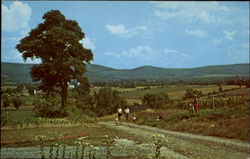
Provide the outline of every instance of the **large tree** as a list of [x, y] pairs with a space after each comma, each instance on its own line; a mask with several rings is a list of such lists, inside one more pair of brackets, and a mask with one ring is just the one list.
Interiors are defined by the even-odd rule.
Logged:
[[31, 74], [32, 78], [34, 82], [42, 81], [39, 88], [45, 92], [49, 93], [54, 92], [58, 92], [61, 97], [61, 106], [62, 108], [66, 105], [67, 101], [68, 87], [68, 83], [72, 80], [81, 81], [86, 70], [86, 64], [90, 62], [94, 58], [91, 50], [84, 48], [81, 41], [85, 36], [78, 24], [75, 20], [69, 20], [57, 10], [52, 10], [46, 13], [45, 13], [43, 17], [44, 21], [38, 25], [35, 29], [32, 29], [26, 37], [20, 40], [20, 43], [16, 46], [17, 50], [21, 53], [25, 62], [29, 57], [33, 60], [37, 58], [41, 60], [41, 64], [36, 65], [32, 67]]

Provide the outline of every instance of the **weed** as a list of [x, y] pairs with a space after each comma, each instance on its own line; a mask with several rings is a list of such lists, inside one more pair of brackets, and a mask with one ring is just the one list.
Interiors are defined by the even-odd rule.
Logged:
[[46, 137], [47, 136], [43, 136], [39, 135], [40, 136], [36, 136], [36, 138], [40, 143], [40, 151], [41, 159], [45, 159], [44, 145], [44, 142], [43, 142]]
[[108, 137], [110, 136], [106, 135], [102, 136], [105, 138], [103, 140], [106, 145], [107, 149], [107, 153], [106, 158], [109, 159], [110, 159], [112, 155], [111, 152], [111, 147], [113, 144], [115, 140]]
[[53, 155], [53, 148], [55, 144], [54, 143], [53, 141], [52, 143], [49, 150], [49, 159], [52, 159]]
[[164, 143], [167, 141], [164, 135], [156, 134], [158, 135], [153, 135], [152, 137], [155, 147], [155, 157], [156, 159], [160, 159], [161, 153], [161, 149]]
[[57, 143], [55, 144], [56, 150], [56, 154], [55, 159], [57, 159], [59, 155], [59, 151], [60, 147]]
[[62, 159], [65, 159], [66, 149], [67, 145], [65, 144], [63, 144], [59, 146], [63, 147], [62, 155]]

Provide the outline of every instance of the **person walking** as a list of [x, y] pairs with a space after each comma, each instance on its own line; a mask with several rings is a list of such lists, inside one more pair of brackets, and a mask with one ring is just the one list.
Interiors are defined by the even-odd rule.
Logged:
[[188, 103], [189, 108], [189, 112], [192, 113], [194, 112], [194, 106], [190, 100]]
[[132, 119], [133, 123], [136, 123], [136, 118], [135, 114], [133, 114]]
[[118, 122], [121, 122], [122, 112], [122, 108], [120, 107], [118, 107], [117, 112], [118, 112], [117, 116], [118, 114], [117, 118], [118, 116]]
[[194, 95], [194, 109], [196, 114], [198, 114], [198, 110], [199, 106], [197, 95]]
[[126, 121], [130, 120], [129, 119], [130, 110], [128, 106], [127, 106], [125, 110], [124, 109], [125, 113]]

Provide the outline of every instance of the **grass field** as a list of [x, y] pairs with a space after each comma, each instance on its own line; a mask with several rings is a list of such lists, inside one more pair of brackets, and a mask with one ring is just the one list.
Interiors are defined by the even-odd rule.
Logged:
[[189, 114], [186, 110], [173, 110], [161, 111], [161, 115], [163, 116], [163, 121], [156, 121], [156, 114], [153, 112], [142, 112], [137, 114], [139, 122], [137, 123], [164, 128], [169, 130], [185, 132], [213, 136], [217, 136], [226, 138], [230, 138], [244, 140], [248, 141], [249, 137], [249, 111], [247, 105], [242, 105], [235, 108], [223, 108], [215, 110], [201, 110], [198, 116], [193, 114]]
[[[212, 93], [213, 91], [218, 92], [218, 86], [214, 85], [172, 85], [174, 86], [162, 87], [157, 86], [153, 86], [149, 87], [152, 89], [140, 90], [144, 88], [146, 88], [141, 86], [134, 88], [126, 88], [112, 87], [112, 89], [121, 92], [121, 96], [126, 100], [129, 105], [133, 105], [134, 103], [135, 102], [141, 104], [142, 102], [142, 98], [145, 94], [150, 93], [165, 93], [169, 95], [172, 100], [180, 100], [185, 94], [186, 93], [185, 90], [190, 89], [195, 89], [200, 91], [204, 94]], [[236, 88], [239, 88], [239, 86], [224, 85], [223, 88], [224, 90], [228, 90]], [[98, 92], [101, 87], [95, 87], [91, 89], [91, 94], [93, 94], [95, 90], [96, 91]]]
[[49, 146], [51, 143], [50, 139], [56, 137], [54, 136], [60, 137], [55, 141], [59, 144], [76, 145], [74, 142], [77, 138], [84, 137], [84, 141], [97, 146], [103, 146], [104, 143], [102, 141], [104, 135], [108, 135], [109, 137], [114, 138], [118, 137], [121, 138], [125, 138], [133, 140], [140, 140], [135, 138], [134, 137], [134, 136], [111, 129], [101, 126], [97, 124], [93, 127], [85, 127], [81, 126], [71, 127], [52, 127], [34, 128], [30, 128], [11, 130], [2, 130], [1, 133], [1, 146], [4, 147], [15, 147], [36, 146], [40, 143], [36, 140], [36, 136], [41, 135], [46, 136], [45, 140], [47, 140], [45, 144]]
[[[201, 91], [202, 91], [203, 94], [208, 94], [210, 91], [211, 93], [214, 91], [218, 92], [218, 86], [214, 85], [207, 85], [209, 86], [201, 85], [185, 85], [181, 86], [173, 86], [165, 87], [161, 88], [157, 87], [145, 90], [137, 91], [137, 90], [126, 92], [121, 94], [122, 97], [126, 99], [138, 99], [136, 100], [142, 99], [143, 95], [147, 94], [148, 93], [165, 93], [169, 95], [171, 99], [176, 100], [182, 99], [182, 98], [185, 94], [186, 93], [185, 90], [190, 89], [195, 89]], [[239, 88], [238, 86], [223, 86], [223, 89], [226, 90], [226, 89]]]
[[[32, 107], [23, 107], [23, 108], [19, 110], [15, 110], [14, 108], [10, 108], [7, 110], [6, 111], [7, 113], [8, 111], [9, 118], [12, 120], [20, 121], [24, 121], [26, 119], [34, 119], [35, 117], [35, 113], [32, 109]], [[5, 110], [3, 111], [5, 112]]]
[[[235, 107], [230, 108], [226, 107], [219, 108], [214, 110], [212, 109], [204, 109], [200, 110], [198, 115], [192, 114], [187, 110], [183, 109], [168, 109], [156, 111], [149, 109], [139, 112], [133, 113], [137, 118], [136, 124], [152, 126], [174, 131], [186, 132], [203, 135], [212, 136], [216, 136], [225, 138], [236, 139], [247, 141], [249, 140], [249, 135], [250, 130], [249, 125], [249, 119], [250, 119], [249, 115], [248, 102], [243, 105], [239, 105]], [[109, 116], [103, 117], [99, 120], [105, 121], [114, 120], [115, 115], [111, 115]], [[157, 120], [158, 115], [162, 115], [162, 120]]]
[[[164, 121], [156, 122], [156, 113], [152, 110], [136, 113], [138, 120], [138, 124], [142, 124], [164, 128], [170, 130], [189, 132], [199, 134], [217, 136], [238, 139], [243, 140], [247, 140], [249, 135], [249, 129], [248, 125], [249, 119], [249, 110], [247, 104], [231, 108], [214, 110], [207, 109], [205, 110], [201, 110], [199, 116], [190, 115], [187, 110], [179, 109], [169, 109], [161, 111]], [[56, 134], [60, 134], [66, 138], [59, 141], [63, 143], [72, 144], [76, 137], [83, 135], [88, 136], [86, 139], [87, 142], [93, 142], [93, 144], [101, 144], [100, 140], [102, 136], [107, 134], [113, 136], [117, 135], [120, 137], [130, 138], [124, 134], [119, 134], [120, 132], [111, 130], [101, 127], [79, 127], [75, 126], [67, 127], [64, 126], [60, 127], [55, 127], [51, 126], [42, 128], [36, 127], [12, 129], [11, 130], [5, 129], [1, 131], [1, 142], [6, 143], [1, 145], [6, 147], [33, 146], [37, 145], [39, 143], [35, 139], [35, 135], [45, 135], [49, 138]], [[191, 88], [201, 90], [203, 94], [214, 91], [218, 91], [218, 86], [196, 86], [172, 86], [160, 88], [156, 87], [146, 90], [139, 91], [137, 89], [121, 89], [126, 92], [121, 94], [127, 100], [129, 104], [133, 104], [135, 102], [139, 103], [142, 101], [137, 97], [139, 97], [146, 93], [158, 93], [160, 92], [169, 94], [171, 99], [181, 99], [184, 94], [186, 89]], [[7, 111], [11, 120], [20, 121], [20, 122], [29, 119], [33, 119], [37, 118], [32, 109], [33, 107], [31, 103], [39, 97], [21, 97], [27, 101], [23, 107], [22, 105], [18, 111], [12, 106], [8, 107], [7, 110], [2, 109], [2, 112]], [[246, 95], [250, 92], [248, 87], [225, 92], [226, 95], [238, 95], [236, 94]], [[114, 120], [115, 115], [110, 115], [112, 116], [102, 118], [99, 120]], [[223, 86], [223, 89], [239, 88], [236, 86]], [[10, 141], [19, 141], [21, 142], [14, 143]], [[68, 138], [65, 136], [72, 136]]]

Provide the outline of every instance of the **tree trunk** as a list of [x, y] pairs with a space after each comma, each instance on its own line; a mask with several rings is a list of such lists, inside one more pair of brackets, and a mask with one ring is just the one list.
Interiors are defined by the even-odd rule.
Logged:
[[67, 90], [68, 92], [68, 87], [67, 82], [65, 82], [62, 84], [61, 91], [61, 108], [62, 110], [67, 103], [67, 92], [68, 94]]

